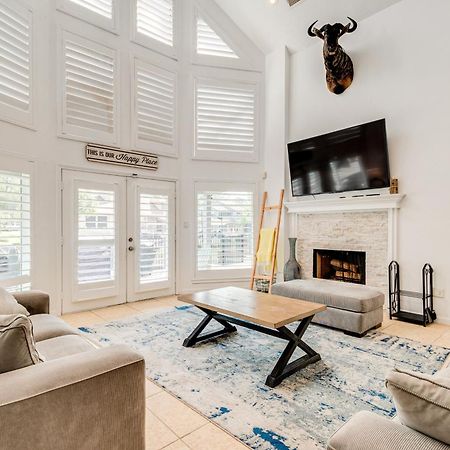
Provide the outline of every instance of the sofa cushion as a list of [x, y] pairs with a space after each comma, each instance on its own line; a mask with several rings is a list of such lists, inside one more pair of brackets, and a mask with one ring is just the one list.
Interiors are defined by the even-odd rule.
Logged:
[[334, 308], [363, 313], [375, 310], [384, 305], [384, 294], [374, 288], [362, 285], [331, 280], [315, 279], [301, 279], [275, 284], [272, 288], [272, 294], [320, 303]]
[[40, 362], [40, 358], [33, 336], [33, 332], [32, 325], [28, 317], [24, 315], [0, 315], [0, 373], [3, 373], [23, 368]]
[[34, 328], [34, 335], [36, 342], [39, 342], [48, 339], [60, 336], [69, 335], [75, 335], [80, 334], [77, 329], [72, 327], [58, 317], [52, 315], [44, 314], [29, 316]]
[[12, 294], [7, 291], [3, 288], [0, 287], [0, 315], [14, 315], [21, 314], [26, 316], [30, 315], [26, 308], [19, 304]]
[[40, 355], [44, 357], [46, 361], [60, 358], [87, 351], [91, 351], [100, 348], [91, 342], [85, 339], [81, 336], [73, 335], [65, 335], [40, 341], [36, 345]]
[[394, 403], [396, 407], [399, 419], [405, 425], [437, 440], [450, 444], [450, 378], [438, 372], [434, 375], [428, 375], [396, 369], [387, 374], [386, 385], [392, 394]]

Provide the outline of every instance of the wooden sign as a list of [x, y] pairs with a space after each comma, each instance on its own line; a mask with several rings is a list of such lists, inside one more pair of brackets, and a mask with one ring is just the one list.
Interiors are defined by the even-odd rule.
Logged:
[[134, 151], [125, 151], [118, 148], [98, 145], [94, 144], [87, 144], [85, 151], [86, 159], [90, 161], [111, 164], [127, 166], [151, 170], [158, 170], [158, 156], [146, 153]]

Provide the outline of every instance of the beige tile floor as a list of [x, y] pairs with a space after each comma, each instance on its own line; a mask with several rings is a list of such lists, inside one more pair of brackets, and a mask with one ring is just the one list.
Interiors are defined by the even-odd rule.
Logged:
[[[239, 450], [247, 449], [242, 443], [209, 420], [149, 380], [147, 380], [147, 410], [146, 422], [147, 450]], [[86, 312], [63, 315], [63, 319], [68, 323], [76, 327], [99, 324], [109, 321], [150, 312], [157, 312], [162, 309], [180, 304], [174, 296], [126, 304]], [[391, 320], [386, 315], [382, 328], [378, 329], [384, 333], [402, 337], [428, 344], [433, 344], [450, 348], [450, 326], [439, 324], [432, 324], [425, 328], [410, 324]]]

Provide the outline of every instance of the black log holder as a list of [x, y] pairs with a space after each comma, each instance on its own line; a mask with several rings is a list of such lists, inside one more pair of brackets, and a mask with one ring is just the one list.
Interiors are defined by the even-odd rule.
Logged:
[[[400, 268], [398, 262], [392, 261], [389, 265], [389, 313], [390, 319], [395, 319], [407, 322], [419, 324], [426, 326], [431, 323], [436, 319], [436, 314], [433, 307], [433, 269], [429, 263], [425, 264], [422, 269], [422, 292], [417, 292], [401, 290], [400, 285]], [[422, 300], [422, 313], [412, 313], [401, 309], [401, 296]]]

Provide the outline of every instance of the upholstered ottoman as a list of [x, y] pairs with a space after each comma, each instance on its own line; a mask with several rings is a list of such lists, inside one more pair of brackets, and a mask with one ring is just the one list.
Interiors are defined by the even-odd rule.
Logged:
[[374, 288], [363, 285], [330, 280], [316, 279], [300, 279], [275, 284], [272, 288], [272, 294], [315, 302], [327, 305], [327, 310], [314, 316], [313, 322], [339, 329], [351, 335], [362, 337], [371, 329], [380, 327], [383, 319], [384, 294]]

